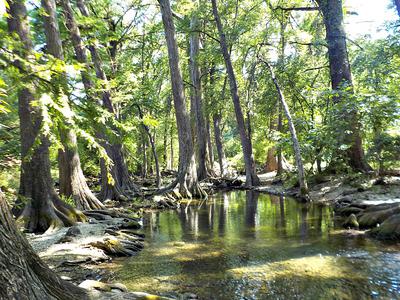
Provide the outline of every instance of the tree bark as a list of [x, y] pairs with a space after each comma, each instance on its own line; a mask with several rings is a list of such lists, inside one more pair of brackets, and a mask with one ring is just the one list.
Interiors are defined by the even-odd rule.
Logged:
[[243, 154], [246, 172], [246, 185], [247, 187], [259, 185], [260, 181], [256, 173], [255, 165], [252, 151], [251, 142], [246, 132], [246, 128], [245, 124], [242, 110], [238, 93], [238, 89], [236, 80], [230, 56], [227, 45], [226, 40], [221, 21], [219, 15], [216, 0], [212, 0], [213, 13], [217, 26], [218, 31], [219, 33], [221, 50], [223, 55], [229, 79], [230, 87], [231, 94], [234, 106], [237, 124], [240, 135]]
[[[342, 0], [317, 0], [322, 13], [326, 30], [326, 40], [328, 44], [328, 51], [330, 70], [330, 74], [332, 89], [335, 93], [335, 97], [333, 99], [334, 103], [346, 101], [346, 95], [354, 93], [351, 73], [346, 41], [346, 34], [344, 30], [342, 4]], [[338, 140], [339, 145], [346, 144], [350, 146], [346, 153], [345, 158], [353, 169], [365, 172], [371, 170], [365, 159], [362, 144], [357, 108], [352, 106], [349, 111], [344, 111], [343, 116], [339, 116], [340, 119], [344, 117], [345, 127], [341, 132], [345, 132], [343, 137], [340, 133]]]
[[192, 95], [191, 100], [194, 102], [192, 106], [194, 112], [195, 126], [195, 130], [197, 137], [197, 143], [196, 147], [197, 153], [197, 172], [198, 180], [203, 180], [208, 176], [207, 171], [206, 161], [207, 143], [203, 110], [203, 108], [200, 68], [198, 61], [200, 41], [199, 36], [199, 21], [195, 12], [191, 18], [190, 27], [191, 31], [190, 38], [190, 76], [192, 84], [192, 90], [191, 88]]
[[[282, 175], [283, 173], [283, 163], [282, 150], [279, 148], [277, 152], [277, 175], [278, 177]], [[280, 101], [279, 100], [278, 107], [278, 132], [282, 133], [283, 132], [282, 111], [282, 106]]]
[[[59, 168], [60, 194], [68, 197], [72, 197], [78, 209], [85, 210], [105, 208], [90, 190], [86, 182], [81, 166], [78, 150], [77, 139], [76, 134], [73, 128], [74, 123], [72, 119], [72, 113], [66, 93], [67, 80], [66, 73], [61, 74], [53, 77], [55, 96], [61, 99], [63, 111], [65, 111], [64, 118], [65, 124], [59, 124], [60, 138], [64, 149], [59, 149], [59, 160], [58, 158]], [[43, 17], [43, 21], [45, 32], [47, 48], [47, 52], [59, 60], [64, 60], [63, 51], [56, 12], [56, 4], [54, 0], [42, 0], [42, 5], [46, 13]]]
[[206, 122], [206, 135], [207, 145], [207, 149], [206, 153], [208, 154], [207, 168], [212, 175], [214, 172], [214, 151], [211, 138], [211, 130], [210, 117], [211, 116], [207, 115], [205, 120]]
[[56, 299], [60, 300], [79, 299], [89, 299], [88, 294], [82, 289], [68, 282], [62, 280], [56, 273], [46, 266], [34, 251], [26, 239], [22, 235], [17, 228], [1, 191], [0, 192], [0, 265], [1, 269], [0, 276], [0, 280], [2, 284], [0, 291], [0, 299], [17, 300], [35, 300]]
[[226, 173], [226, 162], [225, 153], [224, 153], [220, 127], [221, 115], [220, 113], [215, 113], [213, 116], [214, 133], [215, 143], [217, 149], [219, 166], [220, 166], [220, 176], [223, 177]]
[[179, 162], [177, 179], [168, 187], [168, 189], [179, 184], [179, 190], [184, 197], [189, 197], [193, 196], [200, 197], [205, 196], [204, 192], [200, 187], [198, 183], [193, 143], [189, 116], [187, 111], [181, 72], [179, 66], [179, 62], [178, 49], [175, 36], [175, 28], [173, 22], [171, 9], [169, 0], [158, 0], [160, 6], [168, 51], [170, 73], [172, 88], [178, 134], [179, 142]]
[[298, 141], [295, 127], [293, 123], [289, 108], [286, 102], [282, 91], [276, 78], [272, 68], [268, 63], [266, 63], [279, 96], [279, 99], [282, 105], [285, 114], [288, 121], [289, 128], [291, 135], [294, 150], [295, 154], [295, 159], [298, 173], [300, 188], [300, 195], [308, 200], [308, 187], [305, 175], [301, 154], [300, 146]]
[[164, 133], [164, 151], [163, 155], [164, 165], [164, 169], [172, 169], [171, 163], [168, 159], [168, 154], [167, 156], [168, 148], [168, 134], [172, 132], [168, 130], [169, 128], [170, 122], [171, 102], [171, 97], [169, 96], [168, 95], [167, 99], [165, 116]]
[[[156, 184], [159, 189], [161, 185], [161, 177], [159, 163], [156, 147], [155, 143], [154, 138], [151, 134], [150, 129], [147, 125], [142, 122], [142, 125], [148, 137], [150, 144], [154, 160], [156, 171]], [[141, 109], [140, 106], [137, 106], [138, 108], [140, 118], [143, 120], [143, 116], [144, 117]]]
[[[83, 214], [67, 204], [61, 201], [55, 191], [50, 169], [49, 148], [50, 143], [48, 137], [41, 132], [41, 125], [43, 117], [42, 103], [37, 104], [35, 100], [35, 82], [28, 82], [25, 87], [18, 90], [18, 101], [20, 125], [21, 145], [21, 171], [19, 197], [26, 203], [22, 211], [18, 212], [18, 222], [22, 223], [29, 232], [42, 232], [60, 227], [73, 225], [77, 221], [84, 221], [85, 218]], [[22, 43], [24, 49], [20, 49], [18, 54], [26, 60], [31, 60], [31, 56], [33, 52], [33, 46], [30, 36], [27, 12], [23, 1], [11, 1], [7, 11], [11, 17], [7, 19], [9, 32], [18, 36]], [[22, 65], [21, 61], [15, 61], [15, 65]]]
[[[214, 134], [214, 138], [217, 152], [218, 160], [220, 171], [220, 176], [223, 177], [227, 173], [226, 171], [227, 165], [224, 150], [223, 151], [222, 135], [220, 125], [222, 117], [221, 111], [214, 111], [212, 115], [213, 120]], [[215, 66], [212, 66], [210, 73], [210, 88], [213, 94], [214, 92], [213, 88], [215, 80], [214, 75], [215, 77]], [[227, 78], [225, 75], [221, 96], [221, 99], [224, 100], [225, 98], [225, 94]]]

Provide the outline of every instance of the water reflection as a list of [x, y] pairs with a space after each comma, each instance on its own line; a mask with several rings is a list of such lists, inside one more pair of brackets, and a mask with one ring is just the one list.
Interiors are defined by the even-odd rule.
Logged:
[[389, 249], [382, 245], [363, 237], [351, 238], [338, 234], [334, 227], [333, 213], [329, 207], [311, 204], [305, 205], [290, 199], [248, 191], [217, 195], [204, 202], [194, 202], [175, 211], [154, 212], [146, 215], [144, 222], [148, 246], [136, 257], [125, 261], [118, 272], [120, 279], [132, 289], [167, 295], [183, 292], [195, 292], [203, 299], [277, 299], [296, 298], [303, 299], [361, 299], [374, 297], [393, 298], [400, 297], [400, 257], [397, 245]]

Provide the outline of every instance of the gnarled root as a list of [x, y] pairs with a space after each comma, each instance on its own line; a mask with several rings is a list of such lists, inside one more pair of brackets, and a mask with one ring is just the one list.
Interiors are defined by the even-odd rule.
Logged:
[[20, 224], [30, 232], [46, 232], [52, 231], [64, 226], [68, 227], [73, 225], [77, 222], [85, 222], [86, 218], [83, 213], [64, 202], [60, 200], [57, 195], [48, 195], [47, 199], [43, 199], [38, 203], [28, 202], [16, 222]]
[[104, 251], [107, 255], [120, 256], [132, 256], [134, 255], [143, 248], [143, 242], [136, 240], [123, 240], [113, 236], [102, 239], [104, 241], [98, 241], [90, 243], [91, 246], [98, 248]]
[[73, 196], [76, 207], [80, 210], [104, 209], [104, 205], [97, 199], [93, 193], [89, 190], [90, 191], [85, 191], [81, 193], [77, 194]]

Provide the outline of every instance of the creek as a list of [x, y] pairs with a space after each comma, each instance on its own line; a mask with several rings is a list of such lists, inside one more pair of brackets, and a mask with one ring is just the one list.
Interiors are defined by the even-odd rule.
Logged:
[[145, 249], [133, 258], [117, 260], [113, 266], [119, 281], [127, 285], [129, 289], [167, 296], [176, 296], [183, 293], [194, 293], [201, 299], [383, 299], [393, 299], [400, 298], [400, 244], [386, 244], [362, 235], [353, 235], [336, 224], [332, 207], [316, 204], [302, 204], [293, 199], [259, 193], [252, 191], [235, 191], [213, 195], [206, 201], [193, 201], [183, 205], [177, 210], [151, 212], [144, 215], [143, 219], [146, 242]]

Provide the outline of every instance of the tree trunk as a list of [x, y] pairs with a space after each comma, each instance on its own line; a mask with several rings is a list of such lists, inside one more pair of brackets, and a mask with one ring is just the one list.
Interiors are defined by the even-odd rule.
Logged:
[[256, 173], [255, 165], [252, 151], [251, 142], [246, 132], [246, 128], [245, 124], [242, 110], [240, 105], [240, 101], [238, 93], [238, 89], [236, 80], [231, 60], [226, 41], [225, 35], [223, 31], [222, 24], [218, 12], [216, 0], [212, 0], [213, 12], [214, 17], [216, 22], [219, 34], [220, 40], [220, 45], [221, 49], [224, 59], [229, 79], [230, 89], [235, 111], [237, 124], [240, 135], [243, 154], [246, 172], [246, 185], [247, 187], [259, 185], [260, 181]]
[[187, 111], [182, 78], [179, 63], [178, 49], [175, 36], [175, 28], [173, 23], [171, 10], [169, 0], [158, 0], [160, 6], [164, 28], [168, 51], [170, 73], [172, 88], [178, 134], [179, 142], [179, 163], [177, 179], [168, 187], [168, 189], [179, 184], [179, 190], [184, 197], [198, 196], [199, 197], [205, 196], [198, 183], [197, 177], [193, 143], [189, 116]]
[[[22, 223], [31, 232], [42, 232], [64, 226], [70, 226], [76, 222], [85, 220], [84, 215], [67, 204], [61, 201], [55, 191], [50, 171], [49, 146], [49, 141], [48, 137], [41, 133], [42, 113], [42, 103], [37, 104], [34, 97], [35, 92], [34, 87], [34, 82], [28, 82], [25, 87], [18, 91], [18, 101], [20, 125], [21, 145], [21, 171], [19, 197], [27, 201], [22, 211], [18, 217], [18, 221]], [[23, 44], [23, 48], [17, 53], [29, 62], [33, 47], [30, 36], [27, 12], [23, 1], [11, 1], [7, 11], [11, 17], [7, 19], [9, 29], [10, 33], [16, 33]], [[15, 65], [22, 65], [21, 61], [15, 61]]]
[[297, 137], [296, 130], [294, 126], [288, 106], [286, 102], [282, 91], [276, 78], [271, 66], [267, 63], [266, 63], [271, 75], [273, 81], [278, 93], [280, 102], [281, 102], [284, 112], [288, 121], [289, 128], [291, 135], [294, 150], [295, 154], [295, 159], [298, 172], [299, 181], [300, 187], [300, 195], [306, 199], [308, 199], [308, 188], [302, 161], [300, 146]]
[[[169, 96], [167, 97], [166, 110], [165, 118], [164, 133], [164, 151], [163, 155], [164, 165], [164, 169], [172, 169], [172, 167], [170, 162], [168, 159], [168, 154], [167, 156], [168, 148], [168, 132], [170, 122], [171, 102], [171, 97]], [[170, 133], [172, 133], [171, 130]]]
[[[283, 173], [283, 167], [282, 150], [279, 148], [277, 152], [277, 175], [278, 177], [282, 175]], [[281, 133], [283, 132], [282, 111], [282, 106], [280, 101], [277, 102], [279, 102], [278, 107], [278, 132]]]
[[208, 172], [214, 173], [214, 151], [211, 138], [211, 127], [209, 115], [207, 115], [206, 118], [206, 131], [207, 147], [207, 151], [208, 157], [207, 166]]
[[[155, 143], [154, 138], [151, 134], [150, 129], [147, 125], [142, 122], [143, 129], [144, 129], [148, 137], [150, 144], [154, 160], [156, 171], [156, 184], [159, 189], [161, 185], [161, 177], [159, 163], [156, 147]], [[144, 117], [141, 109], [140, 106], [137, 106], [138, 108], [140, 118], [143, 120], [143, 116]]]
[[[28, 242], [19, 231], [10, 213], [6, 202], [0, 190], [0, 265], [1, 269], [0, 276], [0, 280], [2, 284], [0, 291], [0, 299], [17, 300], [33, 300], [56, 299], [61, 300], [78, 299], [89, 299], [88, 294], [82, 289], [68, 282], [62, 280], [56, 273], [46, 266], [34, 251]], [[9, 4], [15, 5], [15, 2]]]
[[198, 180], [203, 180], [208, 176], [207, 172], [206, 161], [207, 142], [205, 129], [205, 125], [203, 113], [203, 106], [201, 84], [201, 78], [199, 65], [198, 61], [200, 41], [199, 36], [199, 21], [195, 12], [191, 18], [190, 27], [191, 31], [190, 40], [190, 76], [192, 84], [192, 95], [193, 107], [195, 123], [195, 130], [197, 137], [196, 150], [197, 148], [197, 161], [198, 165], [197, 172]]
[[[73, 198], [77, 208], [87, 210], [105, 208], [90, 190], [87, 184], [81, 167], [76, 135], [73, 126], [72, 112], [66, 95], [67, 77], [66, 73], [63, 73], [58, 76], [53, 76], [55, 96], [61, 99], [62, 103], [62, 108], [65, 112], [64, 117], [65, 124], [59, 124], [60, 138], [64, 149], [59, 149], [59, 170], [60, 194], [69, 197]], [[46, 13], [43, 17], [43, 21], [45, 32], [47, 48], [47, 52], [59, 60], [64, 60], [62, 45], [56, 13], [56, 4], [54, 0], [42, 0], [42, 5]]]
[[173, 137], [174, 132], [174, 128], [173, 124], [171, 124], [170, 133], [170, 167], [172, 171], [174, 168], [174, 135]]
[[[269, 148], [268, 147], [267, 154], [265, 170], [268, 172], [272, 172], [277, 170], [278, 168], [278, 164], [277, 160], [276, 155], [277, 152], [275, 147], [273, 146]], [[274, 132], [277, 128], [276, 123], [275, 110], [271, 116], [269, 129], [270, 133]]]
[[276, 154], [275, 147], [274, 147], [267, 149], [266, 171], [268, 172], [272, 172], [277, 170], [278, 169], [278, 165], [277, 160], [275, 154]]
[[141, 134], [142, 144], [141, 142], [142, 149], [141, 147], [142, 158], [141, 175], [142, 179], [145, 179], [147, 176], [147, 172], [148, 168], [147, 163], [147, 139], [144, 132], [142, 130]]
[[213, 117], [214, 132], [215, 144], [217, 149], [219, 166], [220, 166], [220, 176], [223, 177], [226, 173], [225, 167], [226, 168], [227, 167], [226, 162], [225, 154], [224, 153], [222, 141], [221, 132], [220, 128], [221, 114], [214, 114]]
[[[317, 0], [323, 16], [326, 30], [326, 39], [328, 46], [328, 51], [330, 70], [330, 74], [332, 89], [336, 94], [333, 99], [334, 103], [346, 101], [346, 95], [354, 93], [346, 42], [346, 34], [344, 30], [342, 4], [342, 0]], [[343, 116], [338, 118], [344, 118], [345, 126], [339, 135], [338, 140], [339, 145], [344, 143], [350, 146], [346, 153], [346, 158], [353, 169], [365, 172], [371, 170], [365, 159], [362, 144], [362, 140], [360, 130], [360, 124], [358, 118], [357, 108], [353, 107], [348, 111], [343, 112]]]

